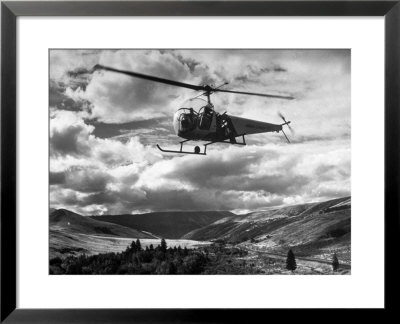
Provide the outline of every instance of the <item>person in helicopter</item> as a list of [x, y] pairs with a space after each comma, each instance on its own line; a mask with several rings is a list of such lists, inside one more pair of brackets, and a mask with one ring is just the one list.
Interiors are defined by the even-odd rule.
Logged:
[[211, 125], [213, 114], [213, 105], [209, 103], [201, 109], [203, 109], [203, 111], [201, 114], [199, 122], [199, 128], [202, 129], [209, 129]]
[[218, 137], [222, 139], [226, 139], [227, 138], [229, 139], [231, 143], [236, 143], [236, 141], [235, 137], [238, 135], [235, 130], [229, 117], [226, 113], [218, 115], [217, 116], [217, 125], [218, 125], [217, 129]]
[[196, 115], [194, 112], [193, 108], [189, 108], [190, 111], [191, 112], [182, 114], [180, 118], [180, 129], [183, 133], [184, 132], [192, 130], [195, 127], [196, 123]]

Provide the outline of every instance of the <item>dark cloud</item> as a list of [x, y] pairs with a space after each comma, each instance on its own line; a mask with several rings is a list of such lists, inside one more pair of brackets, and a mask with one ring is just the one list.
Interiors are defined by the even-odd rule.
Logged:
[[271, 199], [268, 199], [268, 194], [266, 193], [259, 192], [259, 198], [246, 200], [246, 196], [248, 196], [248, 192], [240, 191], [210, 190], [201, 190], [189, 191], [173, 189], [174, 188], [167, 189], [166, 188], [159, 190], [149, 190], [146, 192], [147, 200], [143, 200], [137, 207], [148, 208], [159, 211], [190, 210], [233, 210], [238, 208], [249, 209], [253, 209], [261, 207], [272, 206], [278, 204], [282, 204], [284, 196], [280, 197], [276, 196]]
[[[176, 54], [174, 52], [168, 51], [177, 58], [182, 64], [187, 66], [192, 73], [195, 72], [196, 67], [200, 66], [201, 64], [201, 63], [191, 58], [184, 58], [182, 55]], [[162, 50], [161, 53], [163, 52]]]
[[67, 75], [72, 78], [76, 78], [80, 77], [84, 75], [88, 75], [93, 73], [93, 70], [91, 70], [81, 67], [82, 68], [77, 68], [73, 70], [67, 71]]
[[[124, 134], [129, 131], [134, 131], [138, 129], [147, 129], [152, 130], [158, 127], [167, 121], [169, 122], [171, 118], [160, 117], [162, 118], [156, 118], [152, 119], [144, 120], [133, 121], [125, 123], [106, 123], [100, 122], [96, 120], [86, 120], [86, 123], [95, 127], [93, 133], [93, 135], [99, 138], [109, 138]], [[170, 130], [172, 131], [172, 126], [170, 126]]]
[[70, 190], [66, 190], [62, 189], [57, 186], [53, 186], [51, 187], [50, 196], [50, 205], [55, 207], [56, 209], [59, 206], [76, 210], [77, 203], [79, 202], [79, 198], [77, 194], [77, 192]]
[[[90, 103], [85, 100], [80, 100], [76, 101], [68, 96], [66, 93], [67, 86], [62, 83], [58, 83], [51, 80], [50, 79], [49, 96], [49, 106], [62, 110], [73, 111], [79, 111], [86, 110], [90, 108]], [[71, 89], [82, 88], [86, 87], [86, 83], [80, 83], [76, 82], [70, 85]]]
[[273, 71], [276, 72], [287, 72], [287, 69], [284, 68], [278, 65], [276, 65], [275, 67], [274, 65]]
[[184, 161], [177, 161], [172, 171], [164, 176], [171, 179], [180, 179], [196, 186], [197, 187], [206, 187], [222, 188], [229, 183], [233, 187], [237, 187], [242, 185], [242, 177], [251, 173], [250, 169], [255, 165], [259, 164], [262, 159], [274, 159], [279, 155], [273, 151], [261, 151], [261, 150], [251, 155], [239, 155], [221, 160], [220, 155], [211, 156], [205, 161], [200, 159], [192, 161], [189, 165]]
[[76, 170], [68, 172], [66, 176], [66, 186], [71, 189], [81, 192], [100, 192], [105, 190], [109, 181], [111, 180], [111, 176], [104, 172], [96, 170], [88, 170], [82, 169], [84, 170]]
[[50, 185], [64, 184], [66, 179], [65, 174], [64, 172], [50, 172], [49, 175], [49, 181]]
[[112, 178], [108, 173], [97, 170], [90, 169], [70, 168], [69, 170], [62, 172], [50, 172], [50, 184], [55, 185], [59, 185], [59, 188], [63, 188], [70, 189], [74, 190], [78, 192], [89, 193], [100, 192], [106, 190], [107, 184], [112, 182]]
[[50, 139], [50, 153], [52, 156], [63, 155], [85, 155], [89, 149], [88, 145], [83, 141], [78, 140], [81, 133], [85, 129], [80, 125], [72, 125], [60, 131], [54, 130], [52, 135]]
[[238, 75], [234, 77], [234, 81], [239, 81], [239, 84], [246, 84], [250, 83], [255, 84], [260, 82], [259, 77], [264, 74], [274, 73], [274, 72], [278, 73], [287, 72], [287, 69], [283, 68], [282, 66], [277, 64], [273, 64], [268, 67], [261, 67], [250, 64], [249, 63], [246, 67], [246, 74], [244, 74]]
[[102, 191], [104, 192], [100, 192], [89, 195], [78, 201], [77, 200], [77, 205], [81, 207], [84, 207], [90, 205], [103, 205], [107, 206], [112, 205], [118, 202], [121, 199], [115, 194], [114, 194], [110, 191]]
[[[101, 206], [107, 209], [107, 214], [121, 214], [130, 213], [131, 210], [135, 210], [139, 208], [147, 208], [151, 203], [147, 201], [146, 197], [141, 193], [134, 190], [120, 192], [116, 192], [109, 190], [104, 191], [90, 194], [75, 200], [73, 204], [75, 209], [82, 212], [83, 214], [87, 214], [86, 209], [89, 206]], [[97, 214], [96, 212], [91, 214]]]
[[[195, 193], [184, 190], [176, 190], [172, 188], [165, 188], [158, 190], [146, 190], [146, 200], [142, 201], [142, 206], [147, 207], [151, 206], [155, 210], [197, 210], [201, 206], [194, 202]], [[206, 205], [201, 207], [207, 209]]]
[[56, 107], [60, 105], [66, 99], [67, 99], [65, 95], [64, 94], [65, 88], [62, 87], [57, 83], [52, 80], [50, 80], [49, 93], [49, 103], [50, 107]]

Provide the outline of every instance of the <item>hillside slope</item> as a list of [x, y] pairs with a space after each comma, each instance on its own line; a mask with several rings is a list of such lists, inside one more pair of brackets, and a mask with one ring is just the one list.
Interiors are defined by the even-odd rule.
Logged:
[[72, 232], [81, 234], [92, 235], [96, 234], [103, 236], [116, 236], [130, 238], [153, 238], [153, 236], [131, 228], [129, 228], [119, 225], [92, 219], [72, 212], [64, 209], [59, 209], [51, 212], [50, 215], [50, 229], [65, 232]]
[[182, 238], [196, 240], [219, 240], [231, 243], [251, 244], [252, 248], [286, 253], [289, 248], [295, 248], [299, 254], [304, 256], [328, 253], [333, 250], [340, 251], [344, 254], [344, 258], [350, 260], [351, 216], [351, 197], [346, 197], [319, 203], [291, 206], [278, 209], [273, 209], [263, 212], [256, 212], [229, 218], [225, 218], [199, 229], [187, 233]]
[[236, 216], [232, 213], [223, 211], [189, 211], [187, 212], [156, 212], [144, 214], [132, 215], [95, 216], [91, 216], [92, 219], [121, 225], [143, 231], [148, 231], [157, 236], [172, 239], [178, 239], [187, 233], [215, 222], [221, 219]]

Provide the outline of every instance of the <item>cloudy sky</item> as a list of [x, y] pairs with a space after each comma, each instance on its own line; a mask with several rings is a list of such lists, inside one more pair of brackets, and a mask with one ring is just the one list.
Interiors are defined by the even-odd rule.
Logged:
[[[100, 214], [140, 213], [152, 211], [179, 210], [227, 210], [242, 212], [265, 209], [269, 207], [323, 200], [350, 195], [351, 154], [350, 150], [351, 128], [350, 50], [50, 50], [49, 106], [50, 126], [50, 206], [56, 208], [66, 208], [85, 215]], [[198, 95], [195, 91], [138, 79], [111, 72], [81, 73], [92, 68], [95, 64], [99, 64], [194, 84], [220, 84], [230, 82], [224, 89], [291, 95], [296, 99], [291, 101], [222, 93], [213, 94], [212, 100], [217, 111], [273, 123], [280, 123], [279, 111], [291, 122], [296, 134], [290, 136], [292, 143], [288, 145], [282, 134], [270, 133], [247, 136], [247, 147], [223, 144], [213, 145], [207, 149], [207, 156], [165, 154], [156, 149], [156, 143], [166, 148], [177, 149], [179, 138], [173, 133], [172, 116], [185, 100]]]

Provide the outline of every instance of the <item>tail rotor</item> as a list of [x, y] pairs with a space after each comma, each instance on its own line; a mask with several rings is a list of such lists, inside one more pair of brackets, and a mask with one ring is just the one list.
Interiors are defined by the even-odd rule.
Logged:
[[286, 125], [289, 129], [292, 135], [294, 135], [294, 131], [292, 127], [290, 125], [291, 121], [287, 121], [283, 115], [281, 114], [283, 113], [278, 112], [279, 117], [285, 122], [282, 125], [281, 123], [282, 128], [281, 130], [285, 137], [289, 144], [290, 142], [290, 141], [283, 129], [283, 125], [284, 126]]

